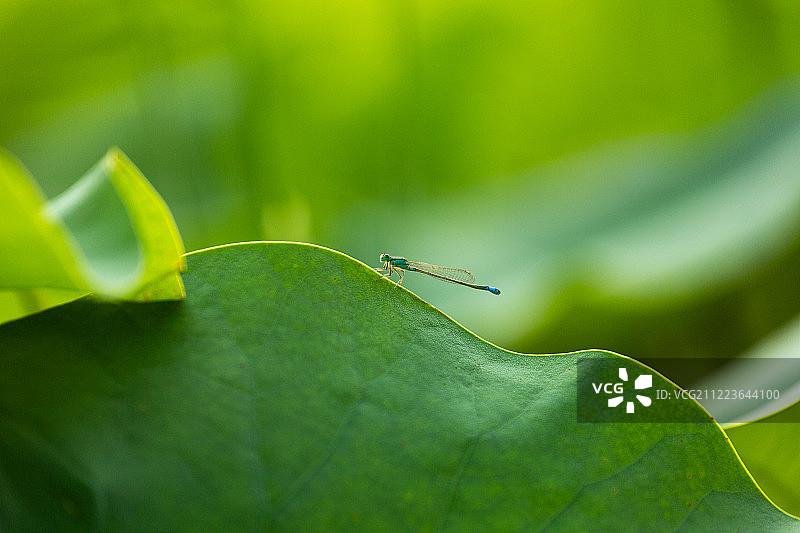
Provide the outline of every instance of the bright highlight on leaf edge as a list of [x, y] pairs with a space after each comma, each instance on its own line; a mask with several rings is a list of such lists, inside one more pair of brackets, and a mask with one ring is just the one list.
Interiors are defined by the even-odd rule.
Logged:
[[502, 294], [500, 290], [494, 287], [476, 284], [474, 277], [471, 272], [460, 268], [448, 267], [413, 261], [383, 253], [380, 256], [379, 260], [384, 266], [376, 271], [385, 272], [384, 276], [389, 277], [394, 273], [398, 274], [400, 278], [397, 285], [401, 284], [405, 271], [420, 272], [441, 280], [481, 290], [485, 290], [496, 295]]

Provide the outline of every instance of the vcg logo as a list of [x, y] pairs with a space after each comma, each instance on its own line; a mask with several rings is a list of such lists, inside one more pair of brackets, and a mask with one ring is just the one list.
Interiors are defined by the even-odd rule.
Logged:
[[[608, 383], [591, 383], [596, 395], [602, 392], [608, 395], [616, 395], [608, 399], [608, 408], [614, 408], [621, 404], [624, 400], [624, 392], [628, 378], [627, 368], [619, 368], [619, 377], [622, 382]], [[652, 387], [652, 375], [648, 374], [638, 376], [633, 384], [633, 391], [647, 389]], [[634, 394], [636, 399], [645, 407], [650, 406], [652, 402], [651, 398], [647, 396], [638, 394]], [[635, 405], [631, 398], [626, 404], [626, 412], [629, 414], [634, 413]]]

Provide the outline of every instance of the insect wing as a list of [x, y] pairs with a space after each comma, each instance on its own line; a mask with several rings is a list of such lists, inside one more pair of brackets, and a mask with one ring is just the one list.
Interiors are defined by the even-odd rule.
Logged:
[[472, 273], [466, 270], [452, 267], [448, 267], [413, 261], [408, 261], [408, 265], [418, 270], [435, 274], [456, 280], [468, 283], [475, 283], [475, 279]]

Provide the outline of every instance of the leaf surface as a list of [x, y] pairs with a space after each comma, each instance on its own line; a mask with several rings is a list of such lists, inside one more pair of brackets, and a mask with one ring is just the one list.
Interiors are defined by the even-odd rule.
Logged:
[[[287, 243], [251, 243], [210, 249], [188, 255], [185, 301], [147, 304], [95, 302], [86, 298], [0, 327], [0, 496], [2, 529], [237, 530], [538, 530], [615, 529], [621, 526], [653, 530], [796, 530], [798, 522], [769, 503], [748, 475], [720, 428], [714, 423], [614, 424], [577, 423], [575, 362], [584, 356], [612, 366], [630, 360], [604, 351], [533, 357], [506, 351], [481, 340], [420, 299], [347, 256], [320, 247]], [[708, 418], [696, 403], [686, 402], [686, 419]], [[656, 373], [654, 387], [674, 387]]]

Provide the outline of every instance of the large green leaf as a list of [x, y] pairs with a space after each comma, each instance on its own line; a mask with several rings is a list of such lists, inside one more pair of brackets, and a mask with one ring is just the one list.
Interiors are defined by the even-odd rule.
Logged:
[[142, 300], [179, 299], [183, 297], [183, 286], [178, 272], [183, 264], [183, 246], [173, 219], [163, 200], [136, 168], [119, 150], [113, 149], [72, 187], [50, 202], [46, 201], [36, 185], [19, 163], [8, 154], [0, 150], [0, 184], [4, 192], [0, 197], [0, 257], [0, 322], [39, 310], [92, 292], [102, 297]]
[[[0, 327], [0, 522], [5, 529], [236, 530], [493, 530], [548, 529], [557, 531], [634, 529], [647, 530], [797, 530], [798, 522], [769, 503], [744, 469], [721, 429], [714, 423], [578, 424], [576, 414], [576, 363], [581, 356], [610, 366], [632, 361], [604, 351], [530, 357], [506, 351], [481, 340], [420, 299], [347, 256], [320, 247], [287, 243], [253, 243], [215, 248], [188, 255], [185, 301], [147, 304], [97, 302], [84, 299]], [[688, 420], [709, 419], [694, 402], [686, 402], [677, 416]], [[674, 386], [656, 374], [654, 386], [670, 389]]]

